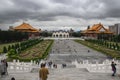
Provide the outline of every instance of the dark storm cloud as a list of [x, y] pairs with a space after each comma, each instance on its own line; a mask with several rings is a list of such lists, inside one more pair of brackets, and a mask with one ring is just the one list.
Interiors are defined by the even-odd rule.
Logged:
[[31, 20], [46, 21], [53, 21], [57, 20], [59, 16], [65, 16], [74, 18], [91, 19], [104, 19], [110, 17], [111, 17], [115, 18], [120, 17], [120, 4], [119, 6], [120, 0], [1, 0], [0, 11], [0, 23], [7, 22], [7, 23], [16, 22], [20, 20]]
[[15, 6], [19, 8], [26, 9], [32, 9], [30, 10], [34, 9], [32, 10], [38, 10], [44, 7], [44, 5], [43, 7], [41, 3], [39, 4], [38, 4], [34, 2], [32, 1], [34, 0], [12, 0]]
[[[0, 6], [0, 9], [2, 9], [0, 12], [1, 12], [0, 15], [0, 22], [15, 22], [19, 20], [24, 20], [37, 18], [39, 14], [40, 17], [40, 12], [39, 11], [40, 9], [44, 9], [46, 7], [44, 6], [40, 3], [36, 3], [32, 1], [34, 0], [6, 0], [11, 2], [11, 4], [8, 3], [6, 7], [7, 8], [4, 8]], [[3, 5], [4, 7], [6, 6], [4, 5]]]
[[[50, 0], [53, 1], [55, 3], [63, 4], [66, 5], [70, 5], [74, 7], [81, 8], [83, 9], [85, 13], [81, 15], [82, 14], [76, 14], [72, 13], [72, 15], [83, 18], [88, 19], [92, 19], [90, 18], [95, 19], [93, 18], [97, 19], [96, 18], [100, 19], [98, 18], [103, 19], [109, 17], [114, 17], [112, 18], [116, 17], [120, 17], [120, 0]], [[76, 12], [73, 8], [72, 11], [75, 11]], [[78, 11], [79, 13], [79, 9], [77, 9]], [[93, 10], [97, 9], [96, 10], [96, 11]]]
[[106, 14], [106, 17], [111, 17], [116, 18], [116, 17], [120, 18], [120, 0], [100, 0], [105, 4], [106, 12], [105, 10]]

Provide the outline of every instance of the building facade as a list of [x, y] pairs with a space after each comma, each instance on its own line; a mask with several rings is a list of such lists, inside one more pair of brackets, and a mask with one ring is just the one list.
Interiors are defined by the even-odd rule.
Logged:
[[114, 34], [110, 31], [110, 30], [105, 28], [100, 22], [99, 24], [95, 24], [91, 27], [88, 28], [88, 29], [81, 32], [84, 36], [84, 38], [86, 38], [89, 39], [87, 38], [92, 39], [97, 39], [100, 38], [98, 37], [102, 35], [106, 36]]
[[120, 23], [119, 23], [117, 24], [116, 24], [109, 26], [110, 31], [113, 32], [114, 35], [119, 35], [120, 33]]
[[21, 32], [25, 32], [28, 33], [29, 39], [36, 38], [40, 36], [41, 29], [38, 30], [38, 29], [33, 28], [30, 24], [26, 23], [23, 22], [21, 25], [14, 27], [10, 27], [9, 31], [10, 30]]
[[52, 35], [52, 37], [57, 38], [69, 38], [69, 32], [60, 30], [61, 31], [54, 31]]

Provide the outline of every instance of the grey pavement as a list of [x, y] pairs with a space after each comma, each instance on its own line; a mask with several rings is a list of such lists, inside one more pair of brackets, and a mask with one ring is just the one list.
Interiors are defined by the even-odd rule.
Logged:
[[[103, 60], [107, 59], [107, 56], [101, 53], [91, 49], [78, 43], [71, 40], [55, 40], [51, 51], [49, 56], [48, 60], [52, 60], [57, 63], [60, 62], [67, 62], [65, 63], [71, 62], [75, 60], [81, 61], [86, 60], [90, 60], [88, 61], [95, 62], [96, 60], [100, 61], [104, 61]], [[89, 53], [88, 51], [89, 49]]]

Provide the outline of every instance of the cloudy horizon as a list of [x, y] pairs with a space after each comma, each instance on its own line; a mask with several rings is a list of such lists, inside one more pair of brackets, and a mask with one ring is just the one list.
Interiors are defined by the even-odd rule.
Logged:
[[116, 23], [120, 23], [120, 7], [119, 2], [120, 4], [120, 0], [1, 0], [0, 7], [0, 29], [1, 29], [5, 30], [9, 28], [9, 26], [17, 26], [23, 23], [24, 22], [28, 23], [34, 27], [39, 29], [40, 28], [44, 30], [54, 30], [63, 29], [63, 30], [72, 28], [73, 29], [78, 31], [81, 30], [86, 29], [86, 28], [89, 24], [90, 26], [94, 24], [101, 23], [105, 26], [113, 25]]

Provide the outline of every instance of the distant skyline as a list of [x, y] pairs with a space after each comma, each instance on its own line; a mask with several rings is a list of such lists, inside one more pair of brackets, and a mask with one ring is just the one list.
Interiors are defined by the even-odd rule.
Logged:
[[19, 25], [23, 23], [24, 22], [28, 23], [34, 27], [38, 29], [40, 28], [43, 30], [58, 30], [62, 29], [63, 30], [67, 30], [71, 28], [77, 31], [81, 30], [86, 29], [89, 24], [90, 26], [94, 24], [101, 23], [106, 27], [110, 26], [108, 25], [113, 25], [116, 23], [120, 23], [120, 0], [1, 0], [0, 3], [0, 29], [5, 30], [6, 30], [10, 27], [8, 26], [12, 26], [14, 27]]

